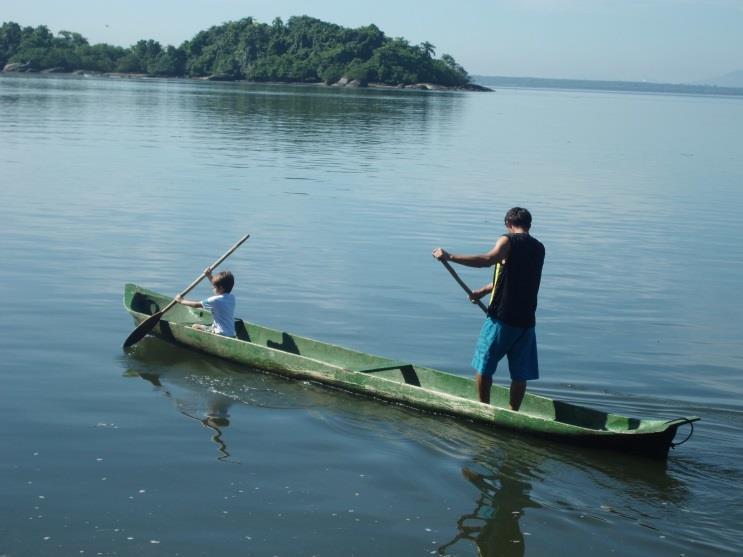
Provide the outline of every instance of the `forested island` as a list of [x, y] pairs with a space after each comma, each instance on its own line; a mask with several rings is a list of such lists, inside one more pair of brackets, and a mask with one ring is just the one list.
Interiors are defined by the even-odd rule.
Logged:
[[321, 83], [337, 85], [364, 86], [376, 84], [385, 86], [487, 90], [471, 83], [468, 73], [447, 53], [436, 59], [434, 45], [426, 42], [414, 46], [402, 38], [390, 38], [374, 25], [351, 29], [307, 16], [297, 16], [285, 22], [278, 17], [270, 24], [261, 23], [250, 17], [209, 28], [178, 46], [163, 46], [156, 40], [141, 40], [128, 48], [101, 43], [92, 45], [79, 33], [61, 30], [56, 36], [45, 26], [23, 27], [13, 22], [5, 22], [0, 28], [0, 65], [5, 71], [114, 73], [158, 77], [188, 77], [214, 80], [295, 83]]

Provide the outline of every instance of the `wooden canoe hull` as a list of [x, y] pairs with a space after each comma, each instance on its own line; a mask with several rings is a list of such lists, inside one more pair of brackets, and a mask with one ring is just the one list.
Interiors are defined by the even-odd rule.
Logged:
[[[478, 402], [474, 380], [437, 370], [364, 353], [242, 321], [236, 320], [237, 339], [232, 339], [191, 328], [194, 323], [209, 324], [211, 319], [208, 311], [178, 306], [168, 312], [151, 333], [165, 340], [184, 345], [206, 353], [257, 369], [294, 378], [308, 380], [351, 392], [421, 409], [476, 421], [576, 445], [641, 454], [657, 458], [666, 458], [678, 426], [699, 420], [695, 417], [661, 420], [638, 419], [607, 413], [529, 393], [525, 397], [519, 412], [508, 410], [508, 388], [493, 385], [490, 405]], [[123, 305], [138, 323], [167, 305], [171, 299], [132, 284], [126, 284]]]

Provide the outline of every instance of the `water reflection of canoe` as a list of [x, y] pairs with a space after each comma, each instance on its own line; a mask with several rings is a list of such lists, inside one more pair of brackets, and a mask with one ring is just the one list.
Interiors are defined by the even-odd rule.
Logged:
[[[152, 332], [159, 337], [220, 357], [273, 373], [314, 381], [359, 394], [387, 400], [431, 411], [469, 419], [573, 444], [642, 454], [658, 458], [666, 458], [678, 427], [700, 419], [696, 417], [661, 420], [632, 418], [603, 412], [528, 393], [519, 412], [508, 411], [508, 388], [494, 385], [490, 405], [480, 403], [477, 399], [473, 379], [365, 353], [271, 329], [236, 319], [237, 339], [232, 339], [190, 328], [193, 323], [211, 324], [210, 312], [178, 305], [170, 310]], [[124, 306], [138, 323], [170, 303], [170, 298], [131, 284], [126, 284], [124, 296]]]

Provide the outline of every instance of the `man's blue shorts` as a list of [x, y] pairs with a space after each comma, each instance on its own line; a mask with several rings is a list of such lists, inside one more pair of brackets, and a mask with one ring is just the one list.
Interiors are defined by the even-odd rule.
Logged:
[[508, 357], [510, 375], [512, 380], [522, 381], [538, 379], [539, 375], [538, 367], [536, 337], [534, 328], [520, 328], [507, 325], [498, 320], [487, 317], [482, 327], [480, 335], [471, 364], [474, 369], [484, 376], [491, 377], [495, 373], [498, 363], [504, 356]]

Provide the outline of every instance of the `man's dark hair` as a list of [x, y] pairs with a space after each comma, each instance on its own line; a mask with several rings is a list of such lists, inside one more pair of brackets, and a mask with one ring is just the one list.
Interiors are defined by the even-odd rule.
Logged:
[[527, 209], [519, 207], [514, 207], [507, 212], [504, 220], [506, 226], [514, 226], [524, 228], [525, 230], [529, 230], [531, 226], [532, 218], [531, 214]]
[[234, 286], [234, 278], [233, 274], [229, 271], [223, 271], [214, 276], [212, 282], [213, 286], [220, 288], [223, 292], [227, 293], [231, 292]]

